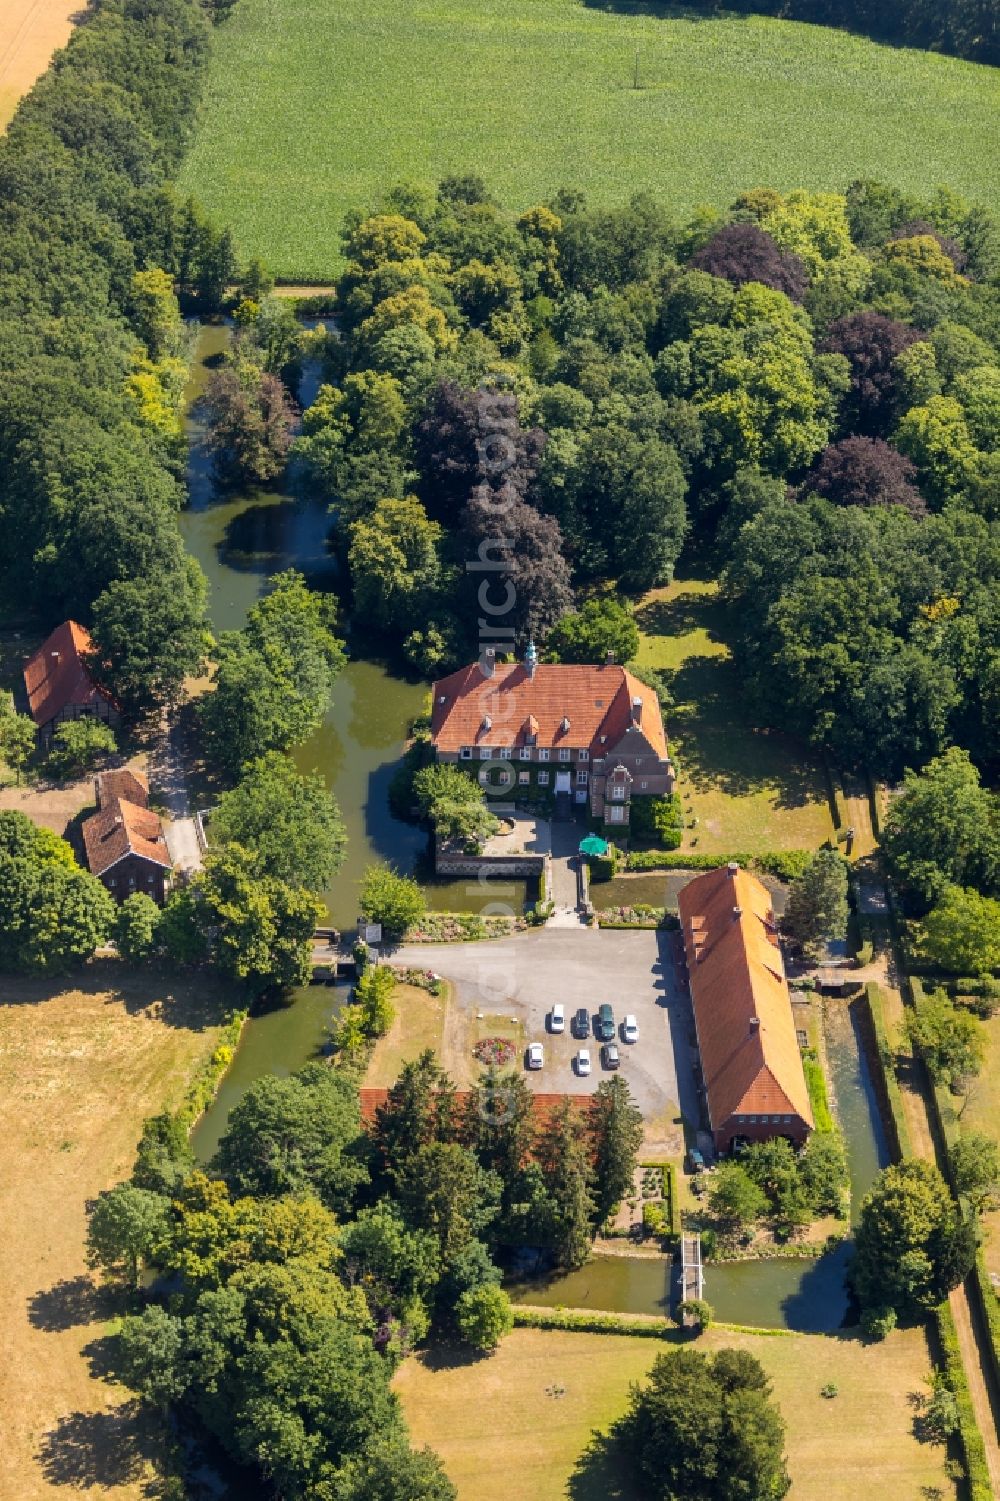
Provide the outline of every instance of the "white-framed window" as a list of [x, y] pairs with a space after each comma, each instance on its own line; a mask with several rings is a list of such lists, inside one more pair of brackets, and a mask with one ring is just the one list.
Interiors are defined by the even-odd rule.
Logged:
[[642, 780], [640, 784], [642, 790], [644, 791], [648, 789], [648, 780]]
[[559, 748], [558, 757], [561, 762], [566, 762], [570, 760], [571, 756], [571, 750], [568, 748]]
[[460, 759], [472, 759], [472, 748], [469, 746], [462, 746], [460, 749]]
[[576, 777], [577, 785], [584, 786], [588, 783], [588, 774], [587, 770], [578, 770]]
[[520, 749], [520, 759], [523, 761], [531, 761], [531, 747], [525, 746]]
[[609, 817], [611, 822], [624, 822], [624, 807], [614, 806], [609, 809]]
[[493, 747], [487, 744], [481, 744], [479, 747], [479, 753], [480, 759], [487, 760], [493, 758]]
[[522, 770], [518, 775], [518, 781], [520, 785], [526, 785], [530, 784], [530, 773]]
[[610, 784], [609, 789], [611, 800], [623, 801], [625, 796], [625, 787], [623, 783], [615, 782]]
[[505, 787], [511, 785], [512, 781], [512, 773], [507, 770], [502, 770], [498, 772], [497, 781], [497, 785]]
[[548, 748], [538, 748], [538, 758], [539, 762], [548, 762], [550, 758], [550, 752]]
[[579, 749], [577, 752], [577, 759], [584, 762], [589, 760], [589, 751], [586, 749]]
[[541, 770], [538, 774], [538, 786], [547, 786], [549, 782], [549, 772], [546, 770]]
[[498, 755], [501, 760], [510, 760], [512, 756], [512, 748], [509, 746], [501, 746], [498, 751]]

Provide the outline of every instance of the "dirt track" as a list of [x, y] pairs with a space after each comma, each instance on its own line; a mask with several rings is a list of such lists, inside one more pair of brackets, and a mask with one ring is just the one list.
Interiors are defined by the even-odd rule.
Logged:
[[18, 101], [45, 69], [54, 51], [65, 44], [85, 4], [85, 0], [4, 0], [0, 7], [0, 130], [5, 128], [13, 114]]

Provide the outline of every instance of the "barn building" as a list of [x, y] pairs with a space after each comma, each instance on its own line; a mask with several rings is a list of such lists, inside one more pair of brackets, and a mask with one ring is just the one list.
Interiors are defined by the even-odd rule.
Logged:
[[695, 878], [680, 891], [678, 900], [686, 965], [711, 1128], [717, 1152], [727, 1152], [736, 1144], [783, 1136], [801, 1147], [814, 1125], [770, 895], [763, 883], [734, 863]]

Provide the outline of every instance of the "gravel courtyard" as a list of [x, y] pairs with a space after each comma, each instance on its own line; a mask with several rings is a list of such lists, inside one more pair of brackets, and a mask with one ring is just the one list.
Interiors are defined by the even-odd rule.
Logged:
[[[536, 1092], [591, 1093], [608, 1074], [601, 1066], [599, 1042], [588, 1040], [594, 1070], [588, 1078], [578, 1077], [571, 1064], [580, 1043], [571, 1035], [570, 1022], [577, 1008], [585, 1005], [592, 1016], [604, 1001], [614, 1006], [621, 1069], [647, 1122], [658, 1120], [669, 1107], [696, 1122], [698, 1110], [693, 1071], [695, 1056], [692, 1011], [675, 966], [676, 935], [659, 931], [542, 928], [492, 942], [440, 945], [405, 945], [388, 955], [392, 963], [432, 968], [454, 984], [454, 1005], [473, 1013], [511, 1015], [523, 1023], [527, 1039], [545, 1044], [544, 1069], [525, 1075]], [[547, 1029], [548, 1012], [557, 1000], [565, 1006], [567, 1024], [565, 1033], [555, 1036]], [[636, 1014], [640, 1031], [637, 1043], [625, 1046], [620, 1038], [620, 1024], [627, 1011]]]

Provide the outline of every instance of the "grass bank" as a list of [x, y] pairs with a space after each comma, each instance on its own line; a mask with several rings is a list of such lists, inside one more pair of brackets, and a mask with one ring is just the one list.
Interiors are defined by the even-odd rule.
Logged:
[[706, 19], [663, 4], [644, 9], [576, 0], [294, 0], [241, 0], [216, 38], [200, 131], [184, 172], [184, 184], [234, 228], [241, 253], [262, 256], [288, 280], [325, 281], [337, 263], [339, 231], [347, 209], [368, 203], [387, 183], [405, 178], [431, 182], [450, 172], [478, 170], [504, 202], [521, 209], [570, 184], [599, 204], [617, 202], [646, 187], [683, 212], [704, 201], [722, 206], [749, 186], [836, 188], [861, 175], [882, 178], [915, 191], [943, 182], [989, 202], [1000, 192], [1000, 75], [988, 67], [875, 43], [839, 31], [751, 16]]

